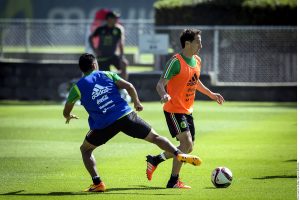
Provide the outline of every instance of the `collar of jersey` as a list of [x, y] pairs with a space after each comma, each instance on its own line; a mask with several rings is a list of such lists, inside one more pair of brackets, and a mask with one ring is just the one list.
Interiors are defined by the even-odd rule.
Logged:
[[84, 77], [96, 72], [96, 70], [90, 72], [88, 72], [84, 74]]
[[[187, 64], [191, 66], [192, 68], [196, 67], [191, 65], [192, 64], [194, 64], [196, 62], [194, 56], [191, 58], [184, 56], [183, 53], [180, 53], [181, 57], [185, 60]], [[193, 62], [194, 59], [194, 63]]]

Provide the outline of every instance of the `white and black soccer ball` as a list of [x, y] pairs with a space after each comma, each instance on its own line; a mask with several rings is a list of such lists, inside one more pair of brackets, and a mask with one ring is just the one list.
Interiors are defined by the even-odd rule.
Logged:
[[226, 188], [231, 185], [232, 179], [232, 173], [228, 168], [224, 167], [217, 167], [217, 168], [213, 170], [211, 176], [211, 180], [215, 187], [218, 188]]

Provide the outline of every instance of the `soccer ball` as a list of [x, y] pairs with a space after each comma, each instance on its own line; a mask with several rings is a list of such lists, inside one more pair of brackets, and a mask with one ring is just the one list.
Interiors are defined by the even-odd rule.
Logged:
[[213, 170], [211, 176], [211, 180], [215, 187], [218, 188], [226, 188], [231, 185], [232, 179], [232, 173], [228, 168], [224, 167], [217, 167], [217, 168]]

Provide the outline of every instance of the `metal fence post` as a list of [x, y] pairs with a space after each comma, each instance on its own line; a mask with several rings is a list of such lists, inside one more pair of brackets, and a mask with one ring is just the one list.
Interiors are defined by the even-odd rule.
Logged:
[[3, 37], [4, 31], [3, 25], [4, 26], [1, 22], [0, 27], [0, 58], [1, 58], [5, 57], [3, 56], [4, 52], [4, 46], [3, 48], [4, 44], [4, 35]]
[[212, 78], [212, 83], [215, 84], [218, 82], [219, 66], [219, 31], [218, 27], [214, 27], [214, 39], [213, 54], [214, 58], [213, 59], [213, 64], [214, 74]]
[[25, 40], [26, 44], [25, 49], [26, 47], [26, 52], [29, 53], [29, 50], [31, 46], [31, 40], [30, 42], [31, 35], [30, 37], [31, 33], [31, 23], [28, 18], [26, 21], [26, 29], [25, 38], [26, 36]]

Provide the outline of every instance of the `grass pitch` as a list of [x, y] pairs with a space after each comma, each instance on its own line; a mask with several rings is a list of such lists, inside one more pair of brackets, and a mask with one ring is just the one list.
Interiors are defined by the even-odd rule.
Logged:
[[[191, 190], [164, 189], [171, 171], [171, 160], [162, 163], [158, 168], [151, 182], [146, 179], [145, 172], [145, 155], [150, 154], [156, 154], [161, 152], [156, 146], [141, 140], [131, 138], [121, 133], [106, 144], [95, 151], [99, 171], [108, 188], [106, 193], [85, 193], [80, 191], [92, 183], [90, 178], [82, 163], [79, 148], [88, 129], [87, 122], [87, 115], [82, 107], [76, 106], [74, 112], [81, 118], [66, 125], [62, 116], [63, 105], [40, 105], [24, 104], [13, 105], [2, 102], [0, 109], [0, 199], [111, 199], [134, 199], [181, 199], [225, 200], [283, 199], [288, 200], [297, 198], [297, 175], [296, 140], [297, 136], [296, 103], [254, 103], [226, 102], [222, 107], [213, 102], [196, 102], [194, 116], [196, 128], [196, 139], [193, 154], [199, 155], [204, 161], [200, 167], [185, 165], [182, 170], [181, 177], [184, 182], [193, 187]], [[157, 132], [169, 138], [174, 143], [179, 144], [170, 137], [160, 103], [144, 103], [145, 109], [139, 115], [151, 124]], [[233, 171], [233, 183], [228, 189], [215, 189], [210, 181], [211, 171], [218, 166], [225, 166]]]

